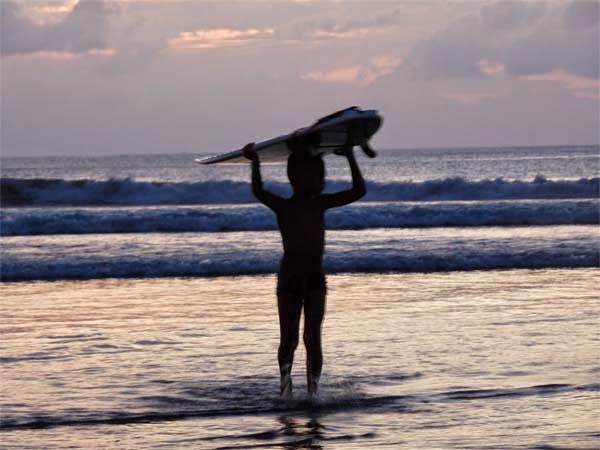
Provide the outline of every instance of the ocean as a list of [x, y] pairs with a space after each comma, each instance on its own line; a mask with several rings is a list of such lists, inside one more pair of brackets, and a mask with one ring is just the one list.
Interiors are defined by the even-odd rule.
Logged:
[[[2, 158], [0, 238], [1, 260], [0, 441], [3, 448], [293, 448], [360, 449], [367, 448], [596, 448], [600, 446], [600, 374], [598, 333], [600, 273], [600, 148], [596, 146], [386, 150], [373, 160], [358, 155], [369, 193], [360, 202], [328, 212], [325, 266], [329, 275], [328, 309], [323, 329], [325, 362], [320, 399], [310, 400], [303, 394], [304, 349], [298, 348], [294, 370], [296, 398], [279, 401], [276, 353], [278, 338], [274, 272], [282, 252], [274, 215], [251, 197], [248, 166], [198, 166], [191, 154]], [[343, 157], [327, 156], [327, 192], [349, 187], [349, 171]], [[285, 196], [290, 194], [283, 165], [263, 165], [266, 187]]]

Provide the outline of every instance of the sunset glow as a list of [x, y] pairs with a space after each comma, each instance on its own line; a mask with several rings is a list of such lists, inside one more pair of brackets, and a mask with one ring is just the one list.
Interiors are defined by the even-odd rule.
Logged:
[[578, 98], [596, 99], [596, 100], [600, 99], [600, 80], [596, 79], [578, 76], [561, 69], [556, 69], [550, 72], [539, 74], [524, 76], [523, 79], [534, 82], [549, 82], [564, 86], [572, 95]]
[[[541, 145], [551, 142], [592, 144], [599, 140], [599, 34], [598, 2], [433, 2], [167, 2], [81, 2], [73, 1], [2, 2], [2, 73], [6, 88], [4, 98], [3, 148], [18, 155], [25, 152], [74, 153], [91, 145], [95, 152], [125, 153], [143, 148], [151, 151], [234, 148], [249, 137], [251, 128], [261, 137], [298, 126], [311, 117], [358, 103], [385, 111], [386, 125], [375, 138], [375, 145], [386, 148], [479, 145]], [[102, 122], [108, 131], [87, 143], [80, 134], [62, 130], [66, 122], [76, 129]], [[95, 108], [48, 110], [66, 96], [93, 104]], [[228, 117], [229, 127], [227, 134], [213, 133], [216, 117]], [[475, 134], [467, 133], [474, 115], [486, 119]], [[431, 123], [442, 121], [448, 125], [439, 133], [430, 133]], [[45, 80], [43, 91], [27, 73], [35, 73]], [[279, 111], [260, 107], [267, 98]], [[37, 106], [25, 114], [20, 102]], [[245, 111], [253, 111], [250, 125]]]
[[272, 37], [274, 33], [274, 28], [261, 29], [253, 29], [239, 30], [223, 28], [217, 29], [198, 30], [187, 32], [182, 32], [176, 37], [169, 39], [168, 43], [171, 48], [177, 50], [194, 50], [213, 49], [223, 47], [232, 47], [243, 46], [263, 41]]
[[385, 55], [372, 58], [369, 64], [364, 66], [360, 65], [338, 68], [325, 71], [316, 71], [307, 73], [302, 76], [302, 79], [307, 80], [324, 83], [345, 84], [361, 86], [368, 86], [384, 76], [392, 74], [397, 67], [402, 63], [401, 59], [393, 56]]

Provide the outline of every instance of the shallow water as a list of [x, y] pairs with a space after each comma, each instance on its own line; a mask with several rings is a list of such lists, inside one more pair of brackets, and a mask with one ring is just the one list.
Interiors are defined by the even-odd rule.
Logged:
[[0, 438], [4, 448], [325, 448], [329, 449], [402, 448], [596, 448], [600, 445], [598, 300], [599, 270], [595, 269], [525, 270], [416, 274], [330, 275], [328, 309], [324, 329], [325, 366], [320, 399], [310, 403], [304, 395], [304, 350], [299, 347], [294, 372], [296, 399], [283, 403], [275, 397], [278, 388], [276, 353], [278, 333], [273, 276], [190, 279], [182, 278], [2, 283], [3, 301], [1, 305], [2, 418]]

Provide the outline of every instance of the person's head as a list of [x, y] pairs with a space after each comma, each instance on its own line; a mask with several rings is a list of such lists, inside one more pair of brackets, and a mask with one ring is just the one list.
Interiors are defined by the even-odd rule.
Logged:
[[317, 194], [321, 193], [325, 185], [325, 167], [321, 155], [312, 157], [302, 152], [293, 152], [288, 159], [287, 172], [289, 180], [296, 193], [307, 194]]

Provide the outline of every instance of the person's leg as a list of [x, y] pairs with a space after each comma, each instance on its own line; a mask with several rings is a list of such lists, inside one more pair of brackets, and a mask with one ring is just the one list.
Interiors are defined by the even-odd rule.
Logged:
[[299, 293], [288, 292], [278, 289], [277, 293], [278, 301], [278, 308], [280, 328], [280, 343], [278, 351], [278, 359], [281, 379], [280, 390], [281, 397], [290, 397], [292, 393], [292, 386], [291, 373], [294, 355], [294, 352], [298, 344], [299, 324], [302, 306], [302, 297]]
[[323, 362], [321, 340], [321, 327], [325, 312], [326, 294], [326, 289], [324, 277], [320, 276], [312, 279], [307, 287], [304, 304], [304, 313], [305, 317], [304, 326], [304, 336], [303, 336], [307, 354], [307, 387], [309, 395], [316, 395]]

